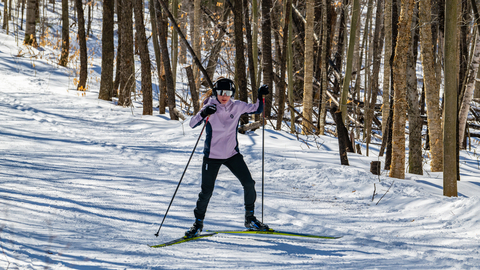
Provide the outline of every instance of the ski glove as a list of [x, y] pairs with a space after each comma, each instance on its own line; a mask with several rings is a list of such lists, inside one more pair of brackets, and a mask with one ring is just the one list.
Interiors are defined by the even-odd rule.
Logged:
[[217, 109], [215, 105], [209, 105], [205, 107], [205, 109], [200, 112], [200, 114], [203, 118], [207, 117], [207, 116], [215, 113]]
[[259, 97], [264, 96], [269, 94], [268, 85], [264, 84], [266, 85], [262, 85], [258, 90], [258, 95], [261, 96]]

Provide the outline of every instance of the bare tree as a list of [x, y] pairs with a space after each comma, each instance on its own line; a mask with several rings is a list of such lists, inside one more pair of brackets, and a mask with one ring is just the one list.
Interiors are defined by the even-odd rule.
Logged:
[[113, 78], [114, 66], [114, 0], [103, 0], [102, 37], [102, 69], [100, 86], [99, 95], [98, 99], [109, 100], [114, 96]]
[[[239, 96], [239, 100], [246, 102], [248, 97], [247, 94], [247, 88], [246, 67], [244, 55], [245, 50], [243, 38], [243, 5], [242, 1], [236, 1], [234, 5], [233, 11], [234, 15], [234, 23], [235, 45], [235, 75], [237, 90]], [[241, 116], [241, 124], [248, 124], [248, 116]]]
[[431, 15], [431, 0], [424, 0], [419, 2], [420, 35], [420, 39], [422, 60], [424, 83], [427, 109], [428, 127], [430, 141], [431, 163], [430, 165], [433, 172], [443, 171], [443, 143], [442, 130], [441, 113], [439, 103], [439, 86], [438, 81], [441, 79], [437, 77], [434, 64], [434, 50], [432, 38], [432, 32], [430, 24], [432, 20]]
[[270, 88], [270, 92], [265, 98], [265, 116], [270, 117], [271, 113], [273, 90], [273, 70], [271, 34], [271, 20], [270, 16], [272, 5], [272, 0], [262, 0], [262, 5], [261, 9], [262, 15], [262, 42], [263, 74], [263, 83], [268, 85]]
[[457, 15], [457, 1], [451, 0], [446, 0], [445, 5], [445, 93], [444, 116], [443, 122], [444, 126], [444, 150], [443, 154], [444, 160], [443, 167], [444, 171], [443, 175], [444, 195], [449, 197], [453, 196], [457, 197], [457, 179], [458, 175], [457, 158], [457, 101], [458, 94], [457, 90], [458, 58], [457, 47]]
[[134, 0], [134, 6], [135, 22], [136, 32], [138, 36], [138, 45], [141, 61], [141, 89], [143, 96], [143, 115], [153, 115], [152, 94], [151, 66], [147, 40], [145, 32], [145, 28], [143, 16], [143, 0]]
[[395, 142], [392, 146], [392, 163], [390, 173], [390, 177], [405, 179], [405, 140], [406, 112], [407, 104], [406, 100], [407, 84], [407, 70], [408, 54], [411, 42], [411, 21], [414, 5], [414, 0], [402, 0], [399, 21], [399, 25], [395, 57], [393, 64], [394, 82], [394, 109], [393, 126], [392, 141]]
[[77, 90], [86, 91], [86, 84], [88, 72], [87, 49], [85, 29], [85, 23], [83, 5], [82, 0], [75, 0], [75, 5], [77, 13], [78, 19], [78, 37], [80, 48], [80, 74], [79, 81], [77, 86]]
[[[69, 24], [69, 15], [68, 10], [69, 12], [68, 0], [62, 0], [62, 39], [61, 56], [59, 61], [59, 65], [66, 67], [68, 63], [69, 51], [69, 45], [70, 47], [69, 38], [69, 31], [70, 33]], [[113, 29], [113, 24], [112, 27]], [[112, 33], [113, 35], [113, 30]]]
[[37, 17], [36, 10], [37, 0], [27, 0], [26, 25], [25, 36], [24, 43], [27, 45], [36, 46], [34, 47], [38, 46], [37, 42], [36, 33], [36, 21]]
[[312, 125], [313, 103], [313, 61], [314, 49], [313, 51], [314, 43], [313, 37], [314, 27], [314, 10], [315, 0], [306, 0], [306, 13], [305, 36], [305, 46], [304, 79], [303, 107], [302, 134], [311, 134], [313, 130], [314, 126]]
[[[178, 116], [176, 114], [174, 109], [176, 108], [174, 79], [172, 76], [172, 72], [170, 62], [170, 57], [168, 52], [167, 37], [167, 28], [163, 27], [157, 27], [158, 34], [160, 42], [160, 48], [162, 55], [162, 59], [164, 67], [166, 81], [167, 95], [167, 101], [169, 109], [169, 112], [171, 120], [178, 120]], [[155, 1], [156, 17], [157, 25], [162, 25], [162, 22], [167, 18], [162, 14], [162, 10], [158, 1]], [[162, 4], [166, 4], [163, 1], [162, 1]]]

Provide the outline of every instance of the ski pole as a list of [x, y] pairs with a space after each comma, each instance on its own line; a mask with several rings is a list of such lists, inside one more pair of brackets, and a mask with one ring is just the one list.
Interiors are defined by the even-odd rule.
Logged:
[[264, 148], [265, 130], [265, 98], [263, 98], [263, 103], [264, 107], [263, 112], [262, 127], [262, 224], [264, 221], [264, 180]]
[[171, 206], [178, 190], [185, 174], [191, 160], [198, 144], [200, 139], [202, 135], [206, 125], [208, 122], [209, 117], [207, 117], [205, 123], [205, 124], [202, 129], [194, 147], [191, 154], [189, 159], [184, 170], [180, 180], [177, 186], [169, 205], [164, 216], [159, 228], [156, 234], [155, 235], [157, 238], [159, 235], [159, 233], [165, 220]]

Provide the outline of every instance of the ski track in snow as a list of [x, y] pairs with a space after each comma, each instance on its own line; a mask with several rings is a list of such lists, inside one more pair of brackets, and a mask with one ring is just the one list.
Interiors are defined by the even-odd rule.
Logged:
[[[413, 269], [480, 269], [479, 243], [480, 185], [475, 157], [463, 155], [462, 176], [465, 180], [458, 183], [460, 196], [456, 198], [442, 197], [442, 175], [433, 173], [423, 176], [407, 175], [407, 180], [378, 177], [368, 173], [369, 162], [378, 158], [349, 154], [351, 166], [339, 166], [336, 139], [323, 135], [320, 150], [314, 142], [309, 149], [292, 135], [267, 129], [266, 140], [264, 221], [277, 230], [344, 237], [333, 240], [267, 236], [219, 235], [164, 248], [151, 249], [148, 245], [158, 244], [181, 236], [193, 221], [193, 210], [200, 186], [203, 138], [196, 152], [158, 238], [154, 237], [201, 129], [190, 130], [187, 122], [167, 121], [165, 116], [141, 116], [141, 108], [121, 108], [96, 99], [97, 93], [89, 92], [83, 97], [65, 87], [68, 76], [66, 71], [55, 69], [39, 60], [34, 70], [26, 60], [13, 57], [7, 50], [13, 46], [12, 40], [2, 34], [0, 73], [0, 154], [0, 237], [1, 241], [0, 268], [19, 269], [231, 269], [385, 269], [390, 268]], [[205, 230], [243, 229], [243, 193], [240, 183], [226, 168], [222, 168], [206, 215]], [[239, 135], [240, 148], [257, 184], [257, 217], [261, 217], [261, 130], [246, 135]]]

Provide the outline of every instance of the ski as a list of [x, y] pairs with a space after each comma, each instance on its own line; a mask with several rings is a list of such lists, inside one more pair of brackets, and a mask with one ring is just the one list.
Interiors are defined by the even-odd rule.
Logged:
[[311, 238], [332, 239], [337, 239], [342, 237], [328, 236], [316, 235], [299, 233], [282, 231], [272, 230], [274, 229], [270, 229], [267, 231], [243, 230], [225, 230], [211, 231], [207, 230], [207, 232], [209, 232], [221, 234], [263, 234], [276, 235], [291, 236], [302, 237]]
[[199, 239], [215, 235], [216, 234], [218, 233], [214, 232], [209, 232], [211, 233], [202, 234], [195, 237], [189, 238], [184, 237], [186, 236], [176, 239], [175, 239], [165, 243], [151, 246], [149, 247], [155, 248], [164, 247], [173, 245]]

